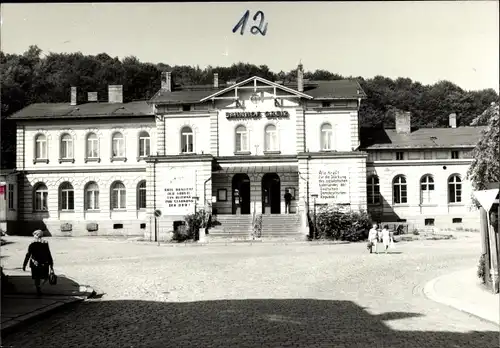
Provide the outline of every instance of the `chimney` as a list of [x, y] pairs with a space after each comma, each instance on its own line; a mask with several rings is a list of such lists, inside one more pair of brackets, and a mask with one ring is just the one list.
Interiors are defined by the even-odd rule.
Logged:
[[218, 74], [219, 73], [214, 73], [214, 88], [218, 88], [219, 87]]
[[71, 87], [71, 101], [70, 105], [77, 105], [77, 87]]
[[299, 93], [304, 91], [304, 86], [303, 71], [303, 67], [301, 63], [298, 65], [297, 74], [297, 83]]
[[123, 86], [121, 85], [109, 85], [108, 88], [108, 102], [111, 103], [123, 103]]
[[171, 92], [172, 90], [172, 83], [171, 72], [165, 71], [161, 73], [161, 89], [167, 91]]
[[449, 126], [452, 128], [456, 128], [457, 126], [457, 117], [456, 113], [451, 113], [449, 116]]
[[98, 100], [98, 96], [97, 92], [89, 92], [87, 93], [88, 95], [88, 102], [97, 102]]
[[410, 134], [411, 132], [411, 114], [412, 113], [399, 110], [398, 109], [395, 113], [396, 132], [399, 134]]

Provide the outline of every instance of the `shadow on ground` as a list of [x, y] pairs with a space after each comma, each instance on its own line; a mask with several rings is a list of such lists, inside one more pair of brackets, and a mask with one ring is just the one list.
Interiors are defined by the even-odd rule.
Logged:
[[44, 322], [25, 327], [23, 331], [9, 335], [3, 341], [3, 346], [22, 347], [182, 347], [386, 347], [431, 347], [435, 348], [460, 347], [498, 347], [498, 332], [489, 331], [461, 333], [450, 332], [394, 331], [384, 321], [422, 316], [417, 313], [403, 313], [391, 312], [373, 315], [351, 301], [332, 301], [301, 299], [273, 300], [257, 300], [232, 300], [179, 303], [136, 301], [102, 301], [84, 302], [53, 315]]

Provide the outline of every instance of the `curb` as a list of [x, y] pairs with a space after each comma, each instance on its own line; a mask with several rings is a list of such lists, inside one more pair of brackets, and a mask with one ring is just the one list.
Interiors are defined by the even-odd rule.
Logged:
[[[86, 292], [82, 294], [70, 297], [34, 311], [20, 316], [1, 324], [1, 334], [2, 338], [12, 333], [22, 326], [36, 322], [51, 315], [57, 311], [80, 302], [82, 302], [95, 296], [96, 292], [91, 286], [82, 286], [86, 288]], [[4, 297], [1, 301], [5, 301]]]
[[444, 296], [438, 295], [435, 289], [435, 284], [443, 278], [449, 275], [444, 275], [433, 279], [425, 284], [423, 291], [424, 295], [429, 299], [435, 302], [440, 303], [458, 310], [473, 316], [479, 319], [495, 325], [500, 326], [499, 322], [497, 322], [487, 314], [482, 313], [476, 309], [474, 305]]

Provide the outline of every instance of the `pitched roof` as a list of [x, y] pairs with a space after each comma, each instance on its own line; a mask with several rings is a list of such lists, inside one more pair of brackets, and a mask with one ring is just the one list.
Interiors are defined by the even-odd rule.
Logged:
[[482, 136], [482, 131], [487, 127], [481, 126], [472, 127], [467, 125], [467, 127], [447, 128], [427, 128], [413, 129], [410, 134], [398, 134], [395, 129], [371, 128], [361, 128], [360, 132], [361, 148], [368, 150], [389, 149], [436, 148], [452, 148], [475, 147]]
[[[363, 90], [358, 82], [354, 80], [333, 80], [331, 81], [304, 81], [304, 94], [312, 97], [315, 99], [337, 99], [366, 98], [366, 94]], [[203, 99], [226, 89], [230, 89], [238, 85], [230, 85], [224, 84], [216, 88], [211, 85], [197, 86], [176, 86], [173, 91], [159, 90], [150, 101], [150, 103], [178, 103], [199, 102]], [[286, 88], [292, 89], [298, 93], [297, 86], [297, 82], [293, 83], [277, 84]], [[241, 82], [248, 82], [256, 76]], [[276, 84], [276, 82], [267, 81], [271, 84]], [[268, 81], [266, 80], [258, 77], [259, 80]]]
[[71, 105], [68, 103], [38, 103], [32, 104], [11, 115], [9, 119], [17, 120], [30, 119], [48, 119], [56, 117], [60, 119], [83, 118], [123, 117], [130, 116], [154, 116], [153, 107], [145, 101], [134, 101], [126, 103], [88, 103], [76, 105]]

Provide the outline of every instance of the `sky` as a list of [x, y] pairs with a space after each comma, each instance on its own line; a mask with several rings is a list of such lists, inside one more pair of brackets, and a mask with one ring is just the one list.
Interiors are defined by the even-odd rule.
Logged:
[[[362, 76], [367, 79], [377, 75], [393, 78], [407, 77], [425, 84], [432, 84], [440, 80], [450, 80], [466, 90], [492, 88], [499, 92], [499, 1], [447, 1], [389, 2], [316, 2], [152, 3], [139, 3], [1, 4], [1, 50], [7, 53], [22, 53], [31, 45], [37, 45], [45, 52], [80, 52], [93, 55], [104, 52], [113, 57], [135, 56], [143, 62], [198, 66], [228, 66], [238, 62], [266, 65], [274, 72], [293, 70], [301, 61], [306, 71], [322, 69], [346, 76]], [[250, 29], [260, 21], [252, 18], [260, 10], [268, 27], [265, 35], [252, 33]], [[232, 30], [248, 9], [250, 13], [243, 35]]]

